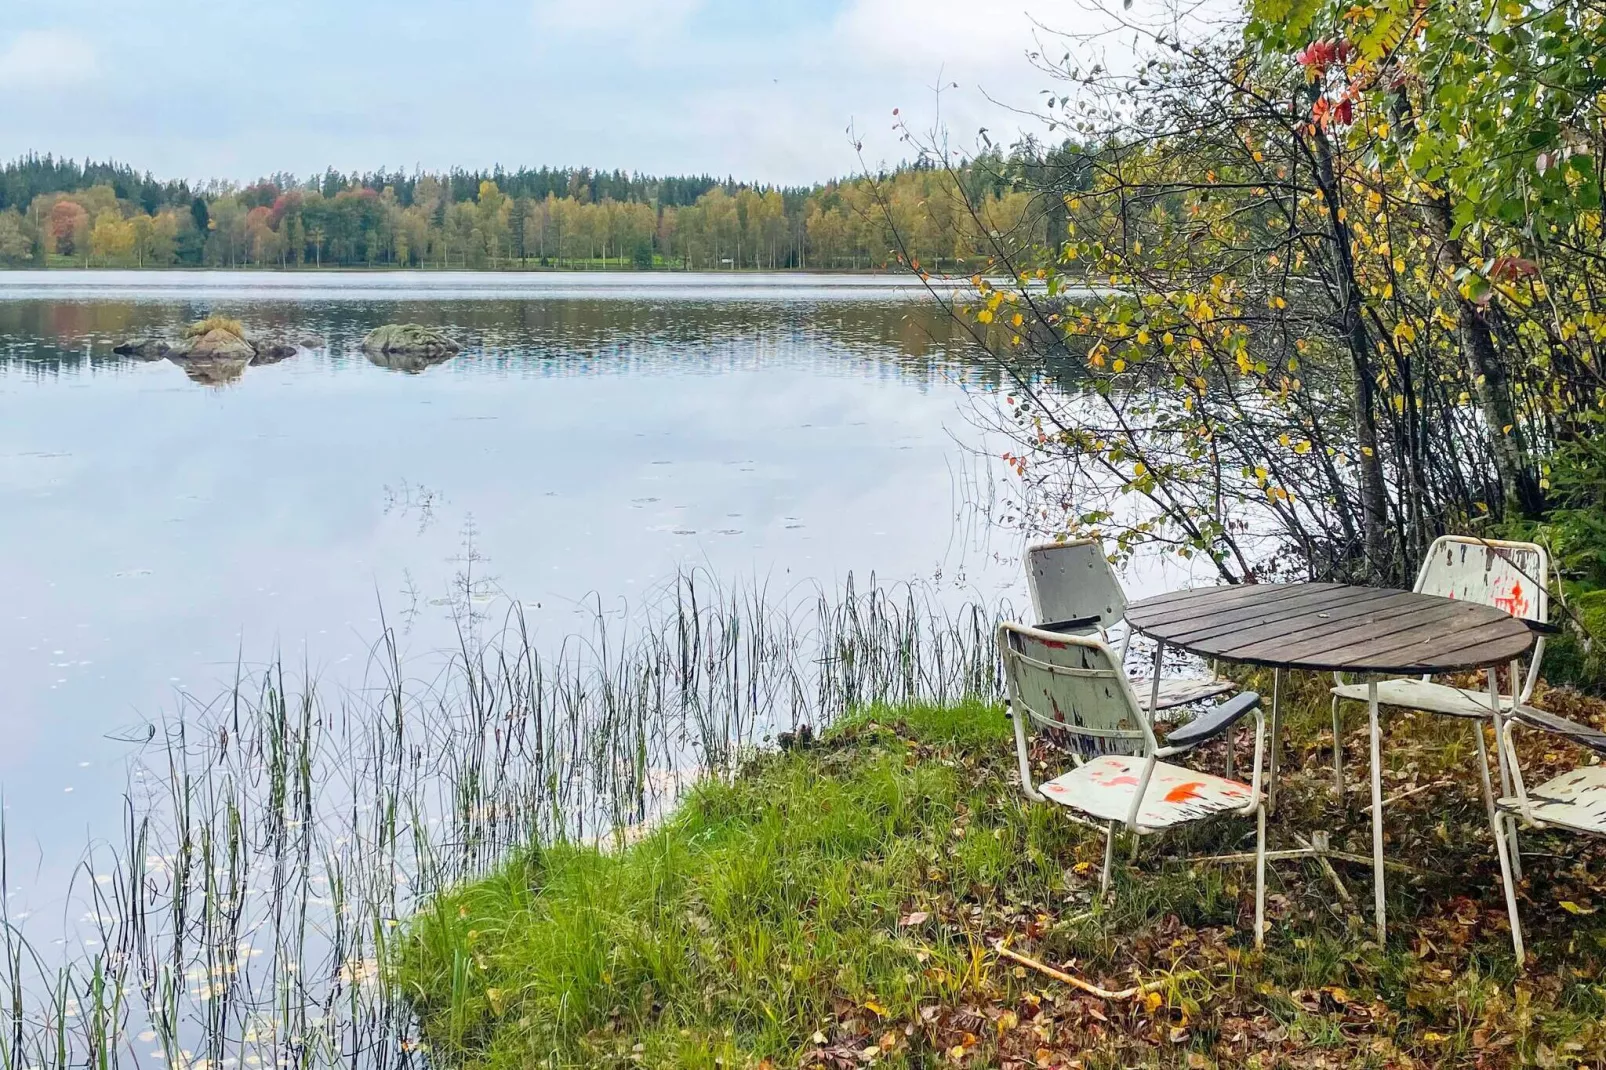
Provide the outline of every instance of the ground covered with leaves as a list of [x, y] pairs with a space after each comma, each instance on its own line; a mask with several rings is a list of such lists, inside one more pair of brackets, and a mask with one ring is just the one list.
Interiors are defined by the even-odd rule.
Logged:
[[[543, 1066], [846, 1067], [1606, 1066], [1606, 848], [1563, 832], [1525, 833], [1521, 904], [1532, 960], [1517, 971], [1466, 723], [1393, 713], [1385, 753], [1390, 857], [1412, 865], [1390, 881], [1391, 940], [1379, 949], [1370, 929], [1368, 869], [1336, 862], [1338, 882], [1311, 861], [1279, 861], [1268, 868], [1268, 943], [1254, 950], [1252, 867], [1187, 861], [1185, 855], [1253, 849], [1253, 822], [1234, 817], [1144, 841], [1135, 863], [1120, 866], [1110, 898], [1097, 899], [1103, 837], [1018, 794], [1009, 724], [999, 707], [877, 709], [805, 748], [759, 756], [733, 783], [702, 785], [667, 823], [624, 849], [552, 848], [438, 900], [413, 921], [393, 971], [417, 1008], [426, 1045], [447, 1064], [490, 1068]], [[1370, 852], [1364, 711], [1349, 713], [1347, 795], [1334, 797], [1324, 681], [1294, 680], [1283, 796], [1270, 828], [1273, 848], [1324, 827], [1351, 852]], [[1525, 735], [1529, 783], [1582, 756], [1561, 741]], [[1120, 999], [1093, 996], [997, 953], [998, 944], [1109, 990], [1146, 989]], [[1606, 708], [1555, 690], [1543, 701], [1572, 717], [1602, 723]], [[1194, 756], [1200, 767], [1220, 770], [1221, 751]], [[1044, 748], [1045, 771], [1061, 760]]]

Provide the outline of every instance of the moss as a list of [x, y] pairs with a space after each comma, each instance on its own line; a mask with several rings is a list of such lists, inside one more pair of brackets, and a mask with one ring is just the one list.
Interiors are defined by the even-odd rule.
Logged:
[[243, 324], [238, 320], [219, 315], [214, 315], [190, 324], [184, 330], [184, 337], [194, 339], [202, 338], [214, 330], [221, 330], [245, 341], [245, 330]]

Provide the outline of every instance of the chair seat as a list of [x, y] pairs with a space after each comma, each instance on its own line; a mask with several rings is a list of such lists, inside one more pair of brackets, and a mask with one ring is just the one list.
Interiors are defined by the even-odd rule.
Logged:
[[[1486, 718], [1492, 715], [1488, 691], [1459, 688], [1417, 678], [1401, 678], [1379, 681], [1377, 687], [1379, 704], [1466, 718]], [[1364, 683], [1338, 685], [1331, 689], [1331, 693], [1341, 698], [1368, 702], [1368, 686]], [[1511, 696], [1502, 694], [1500, 700], [1502, 712], [1512, 708]]]
[[[1547, 824], [1563, 826], [1580, 831], [1606, 835], [1606, 765], [1584, 766], [1561, 775], [1527, 792], [1530, 810], [1535, 818]], [[1513, 796], [1498, 800], [1500, 808], [1520, 816], [1522, 812], [1519, 800]]]
[[[1140, 828], [1161, 829], [1246, 807], [1252, 799], [1249, 785], [1159, 761], [1155, 766], [1137, 819]], [[1039, 786], [1049, 800], [1103, 821], [1126, 821], [1146, 761], [1142, 757], [1104, 755]]]
[[[1235, 690], [1237, 685], [1230, 681], [1209, 678], [1163, 677], [1160, 682], [1157, 710], [1164, 710], [1205, 700]], [[1151, 678], [1134, 677], [1129, 680], [1141, 708], [1148, 710], [1151, 694]]]

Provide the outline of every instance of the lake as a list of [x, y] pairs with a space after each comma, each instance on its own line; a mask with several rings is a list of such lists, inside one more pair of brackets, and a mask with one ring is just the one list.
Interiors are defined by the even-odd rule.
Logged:
[[[549, 836], [606, 834], [661, 813], [692, 776], [729, 765], [783, 728], [873, 700], [997, 693], [991, 622], [1025, 600], [1018, 529], [997, 523], [1015, 496], [989, 435], [1002, 376], [968, 354], [933, 296], [894, 277], [755, 275], [0, 272], [0, 639], [6, 918], [30, 945], [23, 1058], [49, 1064], [61, 1029], [82, 1059], [108, 1047], [182, 1068], [332, 1061], [361, 1048], [363, 1065], [392, 1066], [411, 1029], [403, 1008], [374, 984], [384, 939], [428, 892]], [[122, 339], [167, 335], [213, 313], [308, 344], [282, 363], [223, 368], [115, 356]], [[387, 321], [436, 325], [464, 343], [459, 356], [419, 372], [363, 356], [360, 338]], [[1156, 565], [1127, 577], [1137, 595], [1179, 585], [1186, 576]], [[117, 983], [69, 995], [54, 963]], [[90, 991], [122, 993], [118, 1008], [86, 1006]]]
[[[805, 582], [923, 579], [956, 597], [993, 596], [1017, 584], [1013, 544], [968, 521], [989, 471], [965, 446], [979, 442], [966, 408], [996, 386], [993, 374], [959, 356], [928, 297], [892, 278], [805, 276], [159, 273], [0, 273], [0, 591], [0, 673], [7, 682], [0, 723], [8, 742], [0, 757], [14, 887], [38, 884], [48, 904], [89, 842], [116, 835], [129, 744], [189, 699], [207, 703], [226, 691], [240, 663], [257, 667], [278, 655], [333, 685], [348, 680], [380, 633], [381, 609], [411, 660], [454, 646], [464, 613], [495, 621], [520, 602], [540, 645], [556, 646], [598, 611], [627, 616], [635, 598], [690, 566], [783, 589]], [[319, 335], [327, 344], [225, 382], [193, 381], [177, 363], [114, 357], [112, 345], [129, 336], [170, 333], [210, 313], [230, 314], [251, 328]], [[466, 345], [457, 359], [414, 376], [372, 364], [356, 348], [366, 330], [394, 320], [440, 325]]]

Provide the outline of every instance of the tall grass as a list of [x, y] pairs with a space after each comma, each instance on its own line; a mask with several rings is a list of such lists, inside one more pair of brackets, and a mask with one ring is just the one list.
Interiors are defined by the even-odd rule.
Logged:
[[[31, 943], [0, 905], [5, 960], [0, 989], [0, 1070], [164, 1064], [177, 1070], [288, 1066], [398, 1066], [416, 1060], [413, 1022], [383, 968], [400, 920], [433, 892], [490, 871], [526, 847], [622, 837], [659, 816], [699, 777], [728, 778], [742, 758], [780, 731], [807, 722], [820, 727], [859, 704], [992, 698], [998, 691], [990, 639], [996, 614], [976, 601], [946, 612], [932, 590], [910, 585], [775, 592], [761, 585], [725, 589], [703, 573], [686, 573], [658, 593], [625, 628], [598, 617], [593, 631], [543, 656], [517, 608], [488, 636], [470, 620], [444, 667], [428, 678], [410, 676], [388, 627], [375, 647], [362, 685], [335, 693], [287, 675], [282, 664], [241, 677], [226, 695], [177, 710], [132, 761], [121, 842], [90, 852], [74, 898], [88, 907], [69, 944], [86, 950], [63, 958]], [[0, 836], [0, 885], [9, 880]]]

